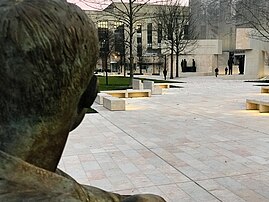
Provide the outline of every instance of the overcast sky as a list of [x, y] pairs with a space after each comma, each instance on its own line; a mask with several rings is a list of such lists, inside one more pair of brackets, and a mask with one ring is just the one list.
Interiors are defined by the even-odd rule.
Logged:
[[[115, 2], [114, 0], [67, 0], [68, 2], [73, 3], [80, 7], [84, 10], [88, 10], [99, 9], [103, 7], [103, 8], [110, 4], [112, 1]], [[181, 0], [183, 5], [185, 5], [187, 4], [189, 0]], [[150, 2], [159, 2], [162, 0], [150, 0]], [[137, 0], [137, 2], [143, 2], [143, 0]]]

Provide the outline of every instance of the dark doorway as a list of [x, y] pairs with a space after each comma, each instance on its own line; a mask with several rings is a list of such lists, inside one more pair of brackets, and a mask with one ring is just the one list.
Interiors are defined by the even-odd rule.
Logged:
[[238, 65], [239, 70], [239, 74], [244, 74], [244, 70], [245, 60], [245, 55], [236, 55], [235, 58], [235, 64]]

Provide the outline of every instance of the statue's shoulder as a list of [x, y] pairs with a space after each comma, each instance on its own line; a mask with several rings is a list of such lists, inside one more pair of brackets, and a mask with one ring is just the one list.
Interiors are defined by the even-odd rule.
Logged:
[[39, 168], [28, 163], [18, 158], [12, 156], [0, 150], [0, 201], [18, 201], [24, 199], [27, 201], [87, 201], [88, 196], [87, 193], [82, 186], [79, 185], [75, 180], [66, 178], [55, 173]]

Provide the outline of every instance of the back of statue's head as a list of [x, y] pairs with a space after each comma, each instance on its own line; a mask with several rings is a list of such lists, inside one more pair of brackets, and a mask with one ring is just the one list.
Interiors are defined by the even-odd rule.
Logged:
[[71, 110], [79, 103], [79, 98], [90, 81], [92, 76], [96, 61], [98, 49], [96, 44], [97, 38], [93, 24], [79, 8], [70, 4], [63, 0], [0, 0], [0, 111], [0, 124], [16, 119], [38, 116], [53, 116], [59, 112], [69, 109]]

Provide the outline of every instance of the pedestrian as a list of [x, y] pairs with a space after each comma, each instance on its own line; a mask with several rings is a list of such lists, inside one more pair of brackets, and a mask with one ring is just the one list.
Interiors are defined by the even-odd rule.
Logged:
[[215, 69], [215, 75], [217, 78], [219, 71], [219, 70], [217, 66]]
[[195, 68], [196, 66], [195, 60], [193, 58], [192, 60], [192, 67]]
[[227, 75], [228, 71], [227, 65], [225, 68], [225, 75]]
[[182, 58], [181, 62], [181, 66], [182, 72], [185, 72], [184, 64], [184, 60]]
[[184, 59], [183, 63], [185, 70], [187, 67], [187, 63], [186, 59]]
[[167, 73], [167, 69], [165, 67], [163, 71], [164, 78], [166, 81]]
[[194, 59], [192, 59], [192, 68], [191, 72], [196, 72], [196, 63]]
[[244, 74], [244, 58], [245, 57], [241, 56], [239, 58], [239, 74]]
[[233, 65], [234, 64], [233, 59], [231, 56], [228, 61], [229, 75], [232, 75]]

